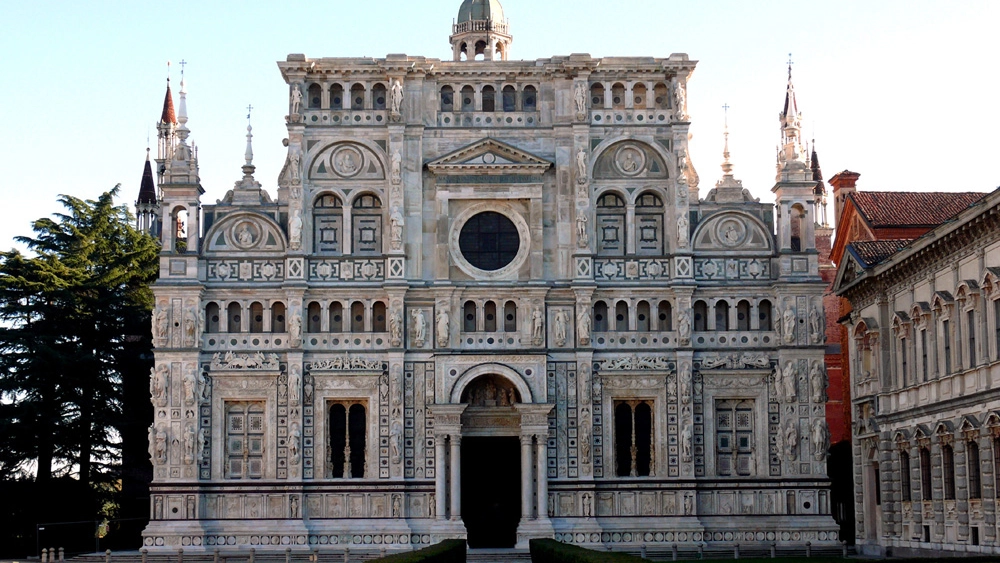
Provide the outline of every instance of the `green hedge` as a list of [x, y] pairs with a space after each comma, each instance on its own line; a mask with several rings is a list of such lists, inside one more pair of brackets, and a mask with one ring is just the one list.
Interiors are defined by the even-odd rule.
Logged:
[[432, 546], [420, 550], [395, 554], [373, 560], [368, 563], [466, 563], [466, 540], [446, 540]]
[[562, 543], [552, 539], [531, 539], [529, 543], [532, 563], [648, 563], [644, 559], [627, 554], [592, 550]]

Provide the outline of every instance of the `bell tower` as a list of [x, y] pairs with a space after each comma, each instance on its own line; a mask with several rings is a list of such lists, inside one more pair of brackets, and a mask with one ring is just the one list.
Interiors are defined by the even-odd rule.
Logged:
[[502, 6], [498, 0], [464, 0], [456, 20], [453, 24], [453, 32], [450, 38], [453, 49], [453, 61], [469, 60], [508, 61], [509, 49], [513, 40], [509, 32], [509, 22], [505, 19]]

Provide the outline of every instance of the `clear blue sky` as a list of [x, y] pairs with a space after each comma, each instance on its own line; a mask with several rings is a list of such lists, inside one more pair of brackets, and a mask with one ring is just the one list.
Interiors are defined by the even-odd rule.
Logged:
[[[533, 59], [582, 52], [598, 56], [663, 56], [682, 51], [700, 62], [690, 84], [689, 107], [693, 122], [692, 158], [702, 178], [702, 196], [719, 177], [723, 104], [728, 102], [734, 172], [756, 196], [769, 201], [788, 53], [793, 52], [795, 81], [807, 138], [815, 136], [826, 178], [845, 168], [861, 173], [861, 189], [987, 191], [1000, 185], [1000, 173], [995, 165], [1000, 115], [996, 98], [1000, 2], [989, 0], [816, 0], [751, 2], [743, 0], [502, 0], [515, 37], [511, 58]], [[167, 60], [173, 61], [175, 93], [179, 80], [177, 61], [187, 60], [189, 127], [199, 148], [204, 202], [213, 204], [239, 179], [245, 145], [246, 105], [253, 104], [257, 177], [272, 195], [282, 161], [287, 90], [274, 63], [292, 52], [314, 57], [371, 56], [400, 53], [448, 59], [448, 34], [461, 0], [282, 2], [248, 1], [9, 1], [4, 3], [0, 27], [0, 155], [0, 249], [12, 246], [12, 236], [29, 233], [30, 220], [59, 211], [54, 200], [59, 192], [90, 198], [120, 182], [126, 202], [136, 198], [147, 142], [161, 109]]]

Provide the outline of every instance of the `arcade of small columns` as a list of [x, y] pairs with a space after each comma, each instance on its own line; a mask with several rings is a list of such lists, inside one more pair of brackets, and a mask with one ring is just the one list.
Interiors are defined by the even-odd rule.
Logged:
[[[521, 521], [548, 519], [547, 457], [548, 415], [555, 405], [547, 404], [515, 404], [515, 408], [520, 416], [520, 430], [518, 435], [521, 449]], [[462, 415], [468, 404], [448, 404], [429, 407], [435, 418], [435, 512], [437, 520], [461, 521], [461, 465]], [[476, 428], [475, 436], [508, 436], [512, 433], [484, 428]], [[537, 497], [537, 507], [534, 506], [533, 496]], [[532, 457], [532, 444], [536, 453]], [[514, 430], [510, 427], [503, 430]]]

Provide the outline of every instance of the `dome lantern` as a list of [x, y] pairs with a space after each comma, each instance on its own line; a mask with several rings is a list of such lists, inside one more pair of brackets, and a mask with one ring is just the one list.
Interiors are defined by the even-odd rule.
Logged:
[[459, 10], [458, 16], [453, 25], [453, 32], [450, 38], [453, 49], [453, 61], [469, 60], [507, 60], [512, 37], [509, 32], [509, 24], [505, 17], [499, 0], [464, 0]]

